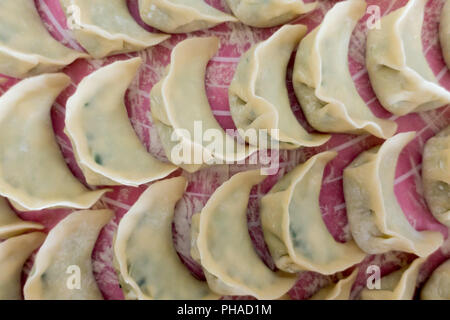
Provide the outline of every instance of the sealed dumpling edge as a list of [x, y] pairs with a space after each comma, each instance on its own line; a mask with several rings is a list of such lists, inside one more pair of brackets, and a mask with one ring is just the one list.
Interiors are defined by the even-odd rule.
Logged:
[[203, 0], [192, 1], [180, 0], [139, 0], [139, 10], [140, 16], [144, 22], [153, 27], [167, 33], [187, 33], [210, 28], [225, 22], [238, 22], [236, 18], [209, 5]]

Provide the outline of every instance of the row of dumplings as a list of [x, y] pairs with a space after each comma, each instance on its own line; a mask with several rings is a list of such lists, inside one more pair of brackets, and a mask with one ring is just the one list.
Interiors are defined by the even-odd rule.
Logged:
[[[156, 45], [168, 39], [170, 35], [149, 32], [140, 26], [131, 15], [127, 6], [127, 0], [59, 0], [66, 17], [68, 25], [77, 41], [88, 54], [70, 49], [59, 43], [49, 34], [41, 20], [33, 0], [3, 0], [0, 5], [0, 73], [20, 78], [45, 72], [56, 71], [78, 59], [90, 57], [101, 58], [115, 54], [137, 51]], [[233, 16], [220, 11], [208, 5], [202, 0], [193, 1], [177, 0], [139, 0], [140, 16], [144, 22], [153, 27], [168, 33], [185, 33], [209, 28], [225, 22], [238, 22], [238, 20], [255, 27], [267, 27], [282, 24], [314, 9], [318, 3], [304, 4], [302, 0], [295, 1], [279, 0], [262, 1], [246, 0], [226, 0], [229, 6], [238, 19]]]
[[[275, 184], [269, 192], [260, 199], [260, 212], [264, 238], [277, 268], [274, 272], [260, 259], [253, 246], [247, 227], [247, 207], [252, 188], [266, 178], [259, 170], [247, 171], [236, 174], [216, 190], [201, 211], [192, 217], [191, 234], [191, 256], [202, 266], [207, 282], [196, 279], [181, 261], [174, 247], [172, 235], [172, 223], [176, 204], [182, 198], [187, 186], [185, 177], [170, 178], [154, 183], [145, 191], [120, 222], [113, 242], [114, 264], [126, 299], [216, 299], [224, 295], [253, 296], [259, 299], [289, 299], [287, 293], [297, 281], [299, 272], [312, 271], [327, 275], [344, 271], [361, 262], [369, 254], [379, 254], [391, 251], [404, 251], [418, 256], [411, 264], [382, 278], [380, 290], [362, 289], [360, 299], [413, 299], [420, 268], [428, 256], [442, 245], [444, 236], [438, 231], [416, 231], [409, 223], [395, 197], [394, 184], [396, 164], [401, 151], [415, 136], [415, 132], [399, 133], [379, 146], [362, 153], [344, 170], [343, 183], [350, 229], [354, 240], [343, 243], [337, 242], [329, 232], [322, 218], [319, 201], [324, 168], [337, 154], [329, 151], [318, 154], [296, 167]], [[23, 296], [27, 299], [102, 299], [92, 272], [92, 251], [100, 231], [113, 215], [110, 210], [88, 210], [71, 213], [47, 234], [36, 232], [10, 238], [0, 244], [0, 299], [19, 299], [21, 295], [20, 277], [22, 266], [30, 253], [41, 245], [32, 270], [25, 284]], [[431, 208], [437, 210], [445, 209], [444, 218], [449, 216], [448, 187], [443, 181], [450, 180], [448, 156], [450, 137], [450, 126], [428, 141], [425, 147], [423, 172], [425, 193], [432, 194]], [[421, 292], [422, 299], [450, 299], [450, 265], [448, 261], [435, 271]], [[9, 208], [6, 201], [2, 200], [0, 237], [6, 238], [31, 229], [41, 229], [40, 225], [19, 220]], [[316, 293], [311, 299], [348, 299], [359, 271], [357, 266], [348, 276]], [[67, 269], [74, 265], [81, 269], [81, 290], [72, 290], [67, 285]]]
[[[189, 172], [194, 172], [206, 166], [209, 162], [194, 163], [197, 154], [207, 154], [212, 163], [226, 163], [244, 160], [259, 149], [258, 145], [244, 144], [226, 133], [214, 117], [206, 94], [204, 82], [207, 64], [220, 47], [216, 37], [195, 37], [180, 42], [171, 53], [171, 62], [161, 80], [151, 89], [150, 96], [152, 122], [156, 128], [169, 163], [158, 160], [149, 153], [138, 138], [128, 118], [124, 102], [125, 92], [138, 71], [142, 61], [138, 58], [115, 62], [92, 73], [80, 82], [76, 91], [66, 103], [65, 131], [72, 143], [76, 159], [89, 185], [96, 186], [128, 185], [136, 186], [166, 177], [180, 167]], [[294, 88], [308, 122], [320, 132], [368, 133], [386, 139], [395, 135], [397, 124], [393, 121], [375, 117], [358, 93], [351, 78], [347, 61], [349, 39], [355, 25], [365, 12], [366, 3], [361, 0], [347, 0], [337, 4], [327, 14], [321, 25], [305, 37], [306, 27], [302, 25], [284, 25], [267, 40], [253, 46], [241, 59], [229, 89], [230, 111], [239, 133], [251, 129], [271, 131], [276, 128], [278, 135], [269, 139], [278, 141], [281, 149], [318, 146], [327, 142], [331, 135], [322, 133], [309, 133], [298, 122], [291, 108], [285, 82], [288, 63], [293, 50], [298, 46], [293, 75]], [[0, 146], [0, 194], [10, 199], [17, 210], [38, 210], [57, 207], [89, 209], [108, 189], [88, 189], [72, 176], [64, 161], [54, 137], [49, 112], [53, 101], [70, 83], [70, 78], [61, 72], [28, 78], [15, 85], [0, 98], [0, 132], [2, 139]], [[395, 28], [384, 22], [381, 29], [369, 31], [368, 50], [368, 67], [372, 82], [381, 101], [389, 101], [384, 107], [398, 114], [437, 108], [450, 102], [450, 92], [439, 86], [421, 51], [420, 36], [401, 38]], [[411, 31], [408, 21], [422, 21], [425, 2], [415, 0], [382, 19], [396, 18], [399, 29]], [[224, 149], [210, 149], [208, 141], [195, 142], [195, 121], [201, 121], [204, 131], [213, 130], [223, 142]], [[379, 51], [393, 46], [385, 43], [383, 39], [392, 38], [411, 50], [393, 51], [390, 62]], [[181, 144], [181, 150], [195, 151], [181, 164], [173, 156]], [[403, 61], [403, 66], [394, 66], [392, 61]], [[378, 76], [389, 72], [390, 76]]]

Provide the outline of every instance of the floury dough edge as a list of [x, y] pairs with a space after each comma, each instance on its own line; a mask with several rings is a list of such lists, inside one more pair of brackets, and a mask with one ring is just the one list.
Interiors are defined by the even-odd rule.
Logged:
[[[165, 158], [156, 130], [150, 122], [149, 92], [153, 85], [158, 82], [169, 62], [171, 49], [187, 35], [173, 35], [171, 39], [157, 46], [135, 54], [126, 54], [100, 60], [78, 61], [63, 70], [74, 82], [58, 99], [52, 110], [52, 119], [58, 142], [69, 166], [76, 176], [82, 179], [82, 174], [75, 161], [69, 140], [63, 133], [65, 104], [83, 77], [106, 64], [138, 55], [142, 57], [145, 64], [127, 93], [126, 102], [131, 121], [139, 137], [153, 155], [161, 159]], [[344, 241], [350, 237], [345, 208], [342, 186], [342, 171], [359, 153], [381, 143], [379, 139], [369, 136], [335, 135], [325, 146], [280, 152], [280, 171], [266, 180], [251, 195], [248, 215], [249, 231], [261, 256], [268, 265], [274, 267], [265, 247], [260, 226], [258, 210], [258, 199], [267, 192], [281, 176], [316, 153], [332, 149], [338, 151], [339, 155], [325, 170], [320, 202], [324, 219], [330, 231], [337, 240]], [[397, 170], [395, 192], [411, 224], [419, 230], [437, 230], [447, 233], [447, 229], [435, 221], [425, 204], [421, 181], [421, 156], [425, 142], [450, 123], [450, 106], [432, 111], [395, 118], [401, 132], [415, 130], [419, 136], [402, 152]], [[225, 129], [234, 128], [228, 106], [228, 88], [241, 55], [254, 44], [269, 37], [278, 28], [254, 29], [241, 24], [224, 24], [209, 30], [192, 33], [187, 36], [205, 36], [214, 35], [220, 38], [221, 48], [209, 64], [206, 80], [207, 94], [216, 118]], [[175, 245], [187, 266], [198, 276], [202, 277], [199, 266], [189, 257], [190, 245], [189, 233], [191, 215], [200, 211], [214, 190], [235, 173], [251, 168], [247, 166], [218, 166], [192, 174], [182, 173], [190, 180], [187, 192], [177, 206], [175, 216]], [[108, 224], [102, 232], [94, 250], [93, 265], [98, 285], [106, 299], [123, 299], [117, 276], [112, 266], [112, 239], [121, 218], [147, 187], [114, 187], [112, 192], [105, 195], [94, 209], [109, 208], [115, 211], [115, 219]], [[430, 65], [442, 85], [450, 91], [450, 73], [444, 63], [438, 40], [438, 23], [444, 0], [430, 0], [427, 5], [422, 35], [424, 50]], [[380, 107], [371, 88], [366, 70], [364, 66], [366, 26], [365, 22], [360, 22], [353, 33], [349, 54], [349, 66], [359, 93], [376, 115], [384, 118], [392, 116]], [[57, 0], [35, 0], [41, 16], [52, 35], [66, 45], [75, 49], [80, 49], [67, 27], [64, 15]], [[353, 295], [357, 295], [358, 291], [365, 282], [365, 267], [372, 264], [381, 265], [383, 272], [389, 272], [411, 261], [413, 256], [401, 253], [388, 254], [368, 257], [363, 263]], [[298, 283], [290, 292], [290, 296], [295, 299], [307, 298], [336, 278], [305, 272], [300, 275]], [[38, 222], [46, 226], [46, 232], [72, 211], [59, 209], [19, 214], [22, 218]], [[450, 241], [446, 240], [441, 250], [431, 256], [423, 268], [419, 278], [421, 284], [437, 266], [450, 255]], [[309, 30], [320, 24], [323, 16], [337, 1], [320, 0], [319, 9], [295, 21], [308, 25]], [[379, 5], [383, 15], [404, 5], [408, 0], [367, 0], [368, 5]], [[288, 85], [292, 106], [300, 122], [306, 127], [306, 123], [292, 89], [291, 77], [292, 62], [288, 74]], [[0, 95], [19, 80], [0, 76]], [[224, 0], [207, 0], [214, 7], [229, 12]], [[129, 7], [134, 17], [138, 19], [137, 0], [129, 0]], [[32, 264], [30, 259], [24, 269], [28, 272]]]

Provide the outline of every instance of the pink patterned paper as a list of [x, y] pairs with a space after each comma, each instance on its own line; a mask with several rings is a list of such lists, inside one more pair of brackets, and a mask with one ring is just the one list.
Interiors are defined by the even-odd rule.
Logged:
[[[277, 28], [261, 29], [250, 28], [242, 24], [223, 24], [212, 29], [191, 34], [173, 35], [171, 39], [157, 46], [138, 53], [120, 55], [101, 60], [78, 60], [63, 70], [72, 78], [72, 84], [57, 100], [52, 110], [53, 124], [57, 139], [68, 165], [76, 176], [84, 182], [83, 176], [74, 159], [70, 142], [63, 132], [64, 126], [65, 102], [74, 92], [78, 83], [87, 75], [99, 68], [114, 61], [137, 56], [142, 57], [145, 63], [127, 94], [126, 103], [130, 119], [137, 133], [150, 152], [161, 159], [165, 158], [157, 133], [153, 127], [150, 112], [149, 93], [152, 87], [161, 77], [165, 67], [170, 63], [170, 52], [176, 44], [187, 37], [214, 35], [220, 38], [221, 47], [218, 53], [209, 63], [206, 80], [208, 97], [216, 118], [225, 129], [234, 128], [229, 112], [227, 91], [240, 57], [252, 45], [269, 37]], [[411, 224], [418, 230], [438, 230], [448, 237], [448, 229], [436, 221], [428, 210], [423, 197], [421, 178], [421, 160], [424, 143], [441, 129], [450, 123], [450, 106], [428, 112], [400, 117], [394, 117], [382, 108], [372, 90], [364, 63], [367, 14], [360, 22], [352, 36], [349, 54], [350, 71], [360, 94], [377, 116], [385, 118], [394, 118], [399, 125], [399, 132], [417, 131], [417, 138], [402, 152], [397, 169], [395, 193]], [[326, 150], [336, 150], [340, 155], [327, 166], [323, 181], [320, 202], [324, 220], [329, 230], [338, 241], [345, 241], [351, 238], [347, 221], [342, 186], [342, 171], [359, 153], [381, 143], [380, 139], [368, 135], [358, 136], [336, 134], [325, 146], [280, 152], [280, 169], [276, 175], [268, 177], [251, 195], [248, 214], [249, 231], [259, 255], [270, 267], [274, 266], [263, 240], [258, 211], [258, 201], [281, 176], [316, 153]], [[190, 243], [189, 236], [191, 216], [202, 208], [215, 189], [237, 172], [249, 169], [244, 165], [212, 167], [193, 174], [177, 171], [176, 175], [182, 174], [189, 179], [188, 191], [177, 206], [174, 224], [174, 242], [181, 258], [197, 277], [203, 277], [201, 269], [190, 257]], [[106, 299], [124, 299], [112, 263], [113, 258], [112, 239], [120, 220], [147, 186], [135, 187], [116, 187], [101, 199], [95, 208], [109, 208], [115, 211], [115, 218], [103, 229], [93, 254], [93, 266], [98, 284]], [[427, 6], [422, 37], [426, 56], [441, 85], [450, 90], [450, 73], [444, 63], [438, 39], [438, 22], [444, 0], [430, 0]], [[78, 50], [82, 50], [68, 30], [63, 12], [57, 0], [34, 0], [42, 18], [52, 35], [66, 45]], [[380, 264], [383, 273], [387, 273], [410, 261], [414, 257], [407, 253], [392, 253], [367, 257], [362, 264], [353, 294], [355, 298], [365, 282], [365, 265]], [[289, 293], [293, 299], [305, 299], [322, 287], [337, 279], [339, 275], [327, 277], [311, 272], [305, 272], [300, 275], [298, 283]], [[43, 223], [48, 231], [72, 210], [46, 210], [45, 211], [19, 213], [22, 218]], [[324, 15], [337, 1], [319, 0], [319, 8], [294, 22], [303, 23], [311, 30], [320, 23]], [[444, 260], [450, 257], [450, 243], [448, 239], [443, 247], [429, 258], [421, 272], [420, 283]], [[408, 0], [367, 0], [368, 4], [379, 5], [383, 15], [404, 5]], [[293, 109], [302, 125], [307, 125], [292, 89], [291, 76], [292, 66], [291, 62], [287, 81]], [[19, 80], [0, 76], [0, 95]], [[140, 24], [147, 29], [154, 31], [139, 20], [137, 0], [128, 0], [130, 11]], [[212, 5], [224, 11], [229, 11], [223, 0], [206, 0]], [[29, 272], [33, 258], [26, 265], [25, 274]]]

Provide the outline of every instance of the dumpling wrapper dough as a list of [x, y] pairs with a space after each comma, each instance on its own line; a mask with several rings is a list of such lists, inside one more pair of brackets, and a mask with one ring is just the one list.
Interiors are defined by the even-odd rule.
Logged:
[[[167, 157], [173, 163], [190, 172], [194, 172], [209, 164], [221, 164], [243, 160], [256, 150], [256, 148], [242, 144], [226, 133], [214, 117], [209, 104], [205, 89], [205, 78], [208, 61], [212, 58], [219, 48], [219, 39], [215, 37], [197, 37], [185, 40], [177, 44], [171, 54], [171, 62], [166, 71], [166, 75], [152, 88], [150, 95], [152, 116]], [[198, 133], [195, 132], [196, 124], [205, 137], [199, 137], [201, 141], [196, 141]], [[220, 142], [222, 148], [215, 148], [215, 141]], [[211, 132], [211, 141], [207, 141], [207, 136]]]
[[0, 3], [0, 73], [10, 76], [19, 78], [23, 78], [45, 72], [54, 72], [72, 63], [75, 59], [89, 57], [84, 53], [75, 51], [66, 47], [60, 43], [50, 35], [40, 17], [36, 8], [34, 0], [2, 0]]
[[361, 300], [412, 300], [416, 289], [416, 284], [420, 269], [426, 259], [424, 258], [416, 258], [410, 265], [389, 274], [381, 278], [381, 289], [370, 289], [366, 288], [361, 291]]
[[10, 207], [6, 199], [1, 197], [0, 198], [0, 239], [6, 239], [17, 235], [33, 229], [38, 230], [45, 228], [41, 224], [20, 219], [16, 214]]
[[1, 243], [0, 244], [0, 300], [22, 300], [22, 295], [21, 276], [24, 264], [32, 253], [35, 250], [43, 243], [46, 236], [45, 233], [35, 232], [11, 238]]
[[449, 69], [450, 67], [450, 1], [447, 0], [444, 5], [444, 6], [442, 10], [439, 31], [440, 42], [444, 58]]
[[355, 270], [347, 277], [340, 280], [336, 283], [326, 287], [322, 289], [311, 297], [310, 300], [349, 300], [350, 298], [351, 290], [358, 275], [359, 269], [355, 267]]
[[424, 195], [429, 208], [436, 219], [446, 226], [450, 227], [450, 126], [448, 126], [426, 142], [423, 155], [422, 171]]
[[286, 23], [297, 18], [302, 14], [307, 13], [313, 10], [317, 7], [317, 2], [310, 3], [306, 3], [302, 0], [233, 0], [226, 0], [234, 15], [244, 24], [254, 27], [263, 28], [272, 27]]
[[21, 210], [38, 210], [57, 207], [90, 208], [107, 190], [90, 191], [74, 177], [65, 162], [55, 138], [50, 115], [50, 110], [54, 101], [61, 92], [70, 82], [70, 78], [64, 74], [47, 74], [23, 80], [8, 90], [0, 99], [0, 157], [2, 161], [0, 165], [0, 194], [10, 199], [14, 207]]
[[288, 64], [293, 51], [298, 45], [302, 37], [306, 34], [307, 28], [303, 25], [284, 25], [268, 39], [255, 45], [243, 55], [241, 59], [229, 88], [230, 111], [237, 128], [243, 130], [254, 129], [258, 130], [265, 129], [270, 136], [272, 130], [278, 129], [278, 137], [270, 137], [280, 141], [280, 148], [293, 149], [303, 146], [312, 147], [322, 145], [330, 139], [330, 135], [318, 134], [310, 134], [301, 126], [291, 108], [286, 85], [286, 76]]
[[115, 62], [92, 73], [81, 81], [75, 94], [67, 101], [66, 112], [66, 132], [72, 141], [77, 161], [90, 185], [125, 185], [136, 186], [163, 178], [178, 168], [173, 165], [159, 161], [149, 153], [139, 139], [130, 122], [124, 101], [126, 91], [136, 74], [142, 62], [141, 57], [128, 60]]
[[[49, 233], [44, 243], [38, 252], [32, 269], [24, 287], [24, 296], [26, 300], [99, 300], [104, 299], [94, 277], [92, 263], [92, 252], [100, 232], [113, 216], [113, 212], [109, 210], [85, 210], [72, 213], [58, 223]], [[80, 271], [80, 289], [72, 288], [68, 285], [72, 274], [70, 267], [78, 267]]]
[[311, 271], [329, 275], [346, 269], [363, 260], [366, 254], [360, 250], [353, 240], [346, 243], [340, 243], [335, 240], [328, 230], [323, 220], [319, 203], [319, 198], [325, 166], [338, 154], [334, 152], [324, 152], [314, 156], [304, 163], [298, 166], [282, 178], [261, 200], [261, 217], [262, 227], [267, 245], [277, 267], [282, 270], [293, 273], [304, 271]]
[[115, 261], [126, 299], [180, 300], [217, 299], [218, 297], [210, 291], [206, 282], [195, 278], [181, 261], [173, 245], [172, 227], [175, 205], [182, 197], [187, 185], [186, 178], [179, 177], [153, 183], [142, 195], [120, 222], [114, 245]]
[[139, 11], [142, 20], [149, 25], [164, 32], [171, 33], [187, 33], [210, 28], [225, 22], [237, 22], [238, 20], [232, 16], [214, 8], [202, 0], [139, 0]]
[[274, 272], [266, 266], [255, 251], [248, 231], [247, 220], [247, 211], [248, 201], [252, 187], [267, 177], [260, 175], [260, 169], [236, 174], [216, 190], [198, 216], [193, 219], [193, 228], [197, 228], [199, 234], [193, 233], [191, 255], [200, 261], [211, 289], [221, 295], [250, 295], [263, 300], [276, 299], [281, 297], [293, 287], [297, 279], [296, 275], [288, 274], [281, 271]]
[[301, 41], [296, 56], [293, 74], [293, 82], [295, 94], [310, 125], [319, 131], [326, 132], [359, 134], [368, 133], [384, 139], [391, 137], [397, 131], [397, 124], [393, 121], [377, 118], [362, 99], [357, 90], [349, 70], [348, 61], [348, 53], [351, 34], [360, 18], [364, 16], [366, 9], [366, 4], [364, 0], [349, 0], [336, 3], [332, 9], [327, 12], [322, 23]]
[[421, 37], [424, 14], [424, 10], [427, 0], [410, 0], [405, 6], [390, 13], [380, 20], [381, 28], [374, 28], [368, 31], [366, 58], [366, 63], [372, 86], [383, 107], [394, 114], [400, 116], [414, 112], [420, 112], [438, 108], [450, 103], [450, 92], [440, 86], [424, 55]]
[[448, 260], [436, 268], [433, 272], [431, 276], [427, 281], [422, 289], [421, 294], [421, 300], [450, 300], [450, 260]]
[[68, 21], [68, 25], [71, 29], [76, 39], [86, 50], [91, 56], [98, 59], [111, 55], [142, 50], [148, 47], [156, 45], [170, 37], [169, 35], [150, 33], [140, 26], [134, 19], [129, 11], [126, 0], [60, 0]]
[[343, 177], [344, 193], [350, 227], [353, 237], [361, 249], [370, 254], [379, 254], [395, 250], [413, 253], [421, 257], [426, 257], [439, 248], [443, 242], [443, 237], [441, 233], [436, 231], [417, 231], [411, 226], [397, 200], [394, 190], [394, 182], [398, 158], [402, 150], [415, 136], [415, 132], [407, 132], [398, 134], [387, 140], [380, 146], [371, 149], [362, 153], [344, 170]]

